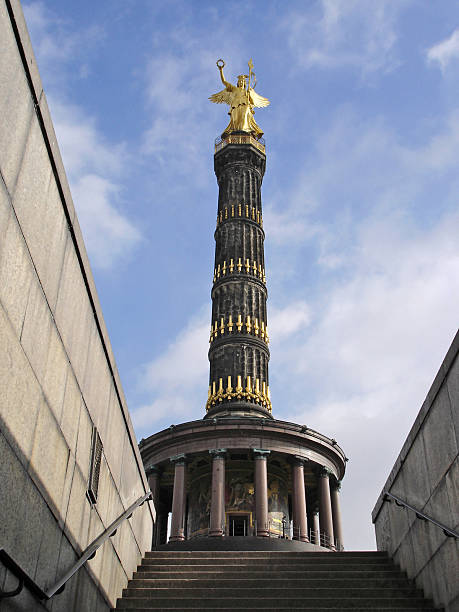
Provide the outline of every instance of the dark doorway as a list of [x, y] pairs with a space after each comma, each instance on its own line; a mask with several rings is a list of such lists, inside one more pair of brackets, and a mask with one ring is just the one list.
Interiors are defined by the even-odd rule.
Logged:
[[245, 536], [249, 535], [249, 514], [230, 514], [228, 518], [229, 520], [229, 536]]

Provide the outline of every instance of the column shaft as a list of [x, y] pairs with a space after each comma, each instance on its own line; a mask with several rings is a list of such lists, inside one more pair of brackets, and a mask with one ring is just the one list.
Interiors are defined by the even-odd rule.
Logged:
[[175, 461], [174, 487], [173, 491], [172, 512], [171, 526], [170, 541], [181, 541], [185, 539], [184, 532], [185, 491], [185, 460]]
[[319, 516], [319, 512], [314, 510], [313, 515], [313, 527], [312, 525], [313, 533], [313, 543], [319, 545], [320, 543], [320, 529]]
[[159, 495], [160, 477], [159, 473], [157, 469], [152, 469], [150, 468], [147, 472], [148, 482], [150, 490], [152, 493], [152, 500], [156, 509], [159, 502]]
[[319, 488], [319, 517], [321, 534], [325, 536], [325, 540], [322, 544], [334, 549], [334, 538], [332, 516], [329, 480], [329, 476], [327, 470], [320, 473], [318, 480]]
[[263, 451], [260, 453], [255, 452], [255, 500], [256, 504], [257, 536], [269, 537], [268, 512], [267, 479], [267, 459], [266, 455], [270, 451]]
[[211, 498], [210, 525], [209, 536], [224, 536], [224, 510], [225, 478], [225, 463], [224, 450], [219, 451], [208, 451], [213, 454], [212, 467], [212, 481]]
[[342, 526], [340, 505], [339, 494], [339, 483], [331, 486], [331, 502], [334, 536], [337, 550], [343, 550], [343, 541]]
[[293, 500], [293, 535], [294, 539], [306, 542], [308, 541], [307, 510], [306, 505], [306, 500], [304, 480], [304, 465], [303, 461], [296, 461], [292, 468]]

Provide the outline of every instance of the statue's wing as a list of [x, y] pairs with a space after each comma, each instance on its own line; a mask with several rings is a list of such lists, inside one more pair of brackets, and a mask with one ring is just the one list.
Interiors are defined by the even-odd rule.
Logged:
[[215, 103], [220, 103], [218, 104], [225, 103], [231, 106], [231, 92], [226, 88], [221, 91], [209, 97], [209, 100]]
[[250, 96], [253, 106], [258, 107], [265, 107], [269, 105], [270, 101], [266, 98], [257, 94], [253, 88], [250, 88], [249, 91]]

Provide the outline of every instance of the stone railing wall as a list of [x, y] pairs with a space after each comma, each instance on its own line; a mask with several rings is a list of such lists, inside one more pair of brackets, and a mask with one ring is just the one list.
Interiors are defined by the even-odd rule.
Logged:
[[[149, 490], [93, 280], [36, 63], [18, 0], [0, 0], [0, 399], [0, 544], [43, 590], [51, 587], [73, 564], [84, 549], [131, 504]], [[43, 609], [64, 610], [110, 610], [151, 542], [154, 506], [146, 502], [69, 582], [64, 592], [42, 607], [25, 589], [19, 597], [2, 600], [2, 610], [37, 610]], [[94, 427], [102, 444], [99, 477], [93, 480], [93, 500], [87, 495]], [[0, 563], [0, 589], [13, 590], [18, 582]]]
[[384, 492], [388, 491], [446, 527], [457, 532], [459, 527], [459, 463], [458, 456], [459, 440], [459, 331], [455, 337], [378, 500], [372, 515], [375, 526], [378, 550], [387, 550], [395, 561], [438, 606], [444, 607], [446, 612], [457, 612], [459, 608], [459, 540], [446, 536], [442, 529], [427, 521], [419, 520], [414, 512], [384, 500]]

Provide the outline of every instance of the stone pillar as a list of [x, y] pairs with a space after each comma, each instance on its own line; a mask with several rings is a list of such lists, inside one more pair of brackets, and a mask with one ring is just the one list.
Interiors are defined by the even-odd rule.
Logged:
[[267, 455], [270, 454], [270, 450], [253, 449], [255, 458], [255, 495], [256, 511], [257, 529], [256, 536], [269, 537], [268, 512], [267, 478]]
[[344, 550], [343, 541], [342, 526], [340, 504], [339, 493], [341, 485], [340, 481], [332, 481], [330, 485], [331, 493], [331, 502], [332, 514], [333, 528], [336, 547], [337, 550]]
[[159, 528], [158, 526], [160, 518], [159, 497], [160, 477], [160, 473], [158, 467], [154, 465], [150, 465], [145, 468], [145, 470], [147, 477], [150, 490], [152, 494], [152, 500], [155, 508], [156, 516], [153, 528], [152, 541], [153, 548], [158, 544], [157, 540], [158, 538]]
[[154, 528], [154, 538], [153, 542], [155, 547], [166, 544], [167, 540], [167, 520], [168, 516], [167, 512], [164, 512], [164, 509], [160, 507], [157, 509], [156, 522]]
[[213, 449], [208, 451], [212, 456], [212, 472], [211, 495], [210, 525], [209, 536], [224, 536], [224, 517], [225, 495], [225, 457], [226, 449]]
[[319, 515], [319, 511], [315, 508], [312, 515], [312, 521], [313, 539], [313, 543], [319, 545], [320, 543], [320, 530]]
[[296, 456], [292, 468], [292, 484], [293, 528], [293, 539], [308, 542], [308, 533], [307, 516], [306, 499], [304, 479], [304, 459]]
[[156, 511], [158, 510], [159, 500], [160, 474], [158, 467], [154, 465], [150, 465], [146, 467], [146, 473], [150, 490], [152, 493], [152, 500], [155, 506]]
[[185, 502], [186, 493], [185, 488], [186, 484], [185, 479], [185, 472], [186, 466], [185, 455], [181, 454], [171, 458], [170, 461], [175, 463], [174, 486], [173, 490], [172, 513], [170, 539], [171, 542], [178, 541], [182, 541], [185, 539], [184, 532], [184, 524]]
[[319, 509], [319, 514], [320, 530], [322, 535], [326, 536], [326, 541], [322, 544], [326, 544], [329, 548], [334, 548], [334, 539], [332, 515], [331, 504], [329, 480], [329, 475], [331, 472], [323, 466], [319, 472], [318, 479]]

